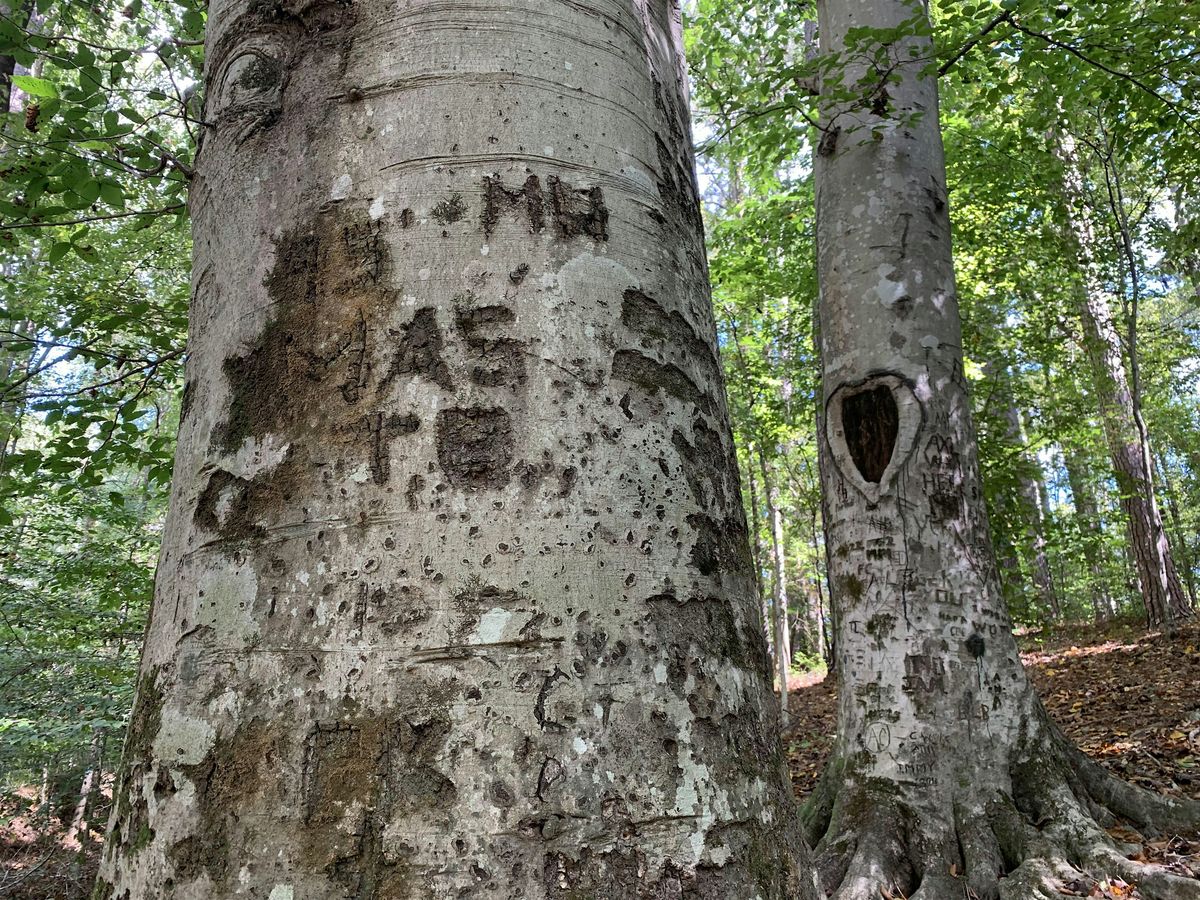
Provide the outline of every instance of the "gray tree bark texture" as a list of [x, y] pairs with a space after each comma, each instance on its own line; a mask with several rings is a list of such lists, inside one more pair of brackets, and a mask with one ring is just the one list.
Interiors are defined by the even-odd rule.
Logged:
[[1154, 486], [1150, 439], [1140, 418], [1125, 368], [1124, 355], [1104, 280], [1099, 270], [1094, 235], [1083, 176], [1072, 137], [1063, 131], [1055, 137], [1055, 150], [1063, 167], [1063, 192], [1072, 239], [1078, 255], [1084, 281], [1078, 305], [1083, 334], [1082, 341], [1089, 360], [1101, 417], [1128, 531], [1140, 591], [1150, 628], [1173, 628], [1175, 623], [1192, 615], [1191, 605], [1178, 577]]
[[151, 623], [97, 897], [288, 900], [436, 898], [774, 898], [815, 896], [787, 783], [716, 345], [691, 147], [678, 9], [664, 0], [502, 0], [470, 5], [442, 1], [214, 0], [208, 14], [205, 135], [192, 196], [196, 248], [185, 408]]
[[[816, 156], [820, 356], [822, 363], [822, 477], [836, 633], [839, 725], [835, 750], [804, 816], [825, 888], [838, 900], [899, 896], [928, 900], [1058, 897], [1056, 886], [1079, 869], [1135, 874], [1144, 892], [1172, 900], [1200, 897], [1200, 884], [1151, 872], [1120, 854], [1101, 827], [1119, 813], [1144, 825], [1200, 821], [1200, 805], [1164, 800], [1117, 782], [1066, 742], [1050, 722], [1023, 671], [1002, 598], [981, 488], [952, 267], [947, 192], [929, 40], [918, 36], [897, 40], [892, 30], [883, 45], [853, 47], [823, 71], [822, 135]], [[823, 0], [818, 6], [823, 54], [845, 51], [851, 29], [911, 29], [915, 7], [904, 0]]]

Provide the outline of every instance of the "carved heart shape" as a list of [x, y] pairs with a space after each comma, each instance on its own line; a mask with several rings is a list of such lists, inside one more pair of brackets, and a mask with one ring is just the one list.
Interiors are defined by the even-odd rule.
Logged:
[[871, 375], [861, 381], [839, 385], [830, 395], [826, 405], [825, 428], [832, 459], [840, 474], [873, 505], [888, 491], [897, 473], [911, 454], [923, 422], [923, 410], [909, 381], [897, 373], [885, 372]]

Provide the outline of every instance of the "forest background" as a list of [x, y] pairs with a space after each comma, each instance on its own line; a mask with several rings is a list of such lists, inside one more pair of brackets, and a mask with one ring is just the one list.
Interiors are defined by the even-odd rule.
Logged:
[[[100, 786], [120, 754], [169, 485], [186, 347], [190, 248], [186, 202], [191, 161], [203, 128], [198, 97], [205, 13], [203, 3], [0, 0], [0, 329], [0, 789], [22, 799], [8, 813], [34, 805], [61, 830], [101, 832], [108, 813]], [[990, 519], [1012, 618], [1021, 627], [1145, 617], [1124, 505], [1130, 488], [1114, 471], [1104, 426], [1107, 384], [1088, 357], [1080, 289], [1098, 277], [1113, 302], [1110, 312], [1179, 582], [1195, 606], [1200, 519], [1200, 431], [1197, 427], [1200, 320], [1200, 8], [1185, 1], [1059, 4], [1007, 0], [933, 4], [967, 377], [972, 387]], [[793, 673], [823, 668], [832, 657], [816, 450], [813, 312], [816, 294], [812, 160], [821, 147], [811, 87], [815, 73], [811, 4], [778, 0], [696, 0], [685, 9], [694, 116], [717, 321], [759, 586], [773, 656]], [[1082, 261], [1064, 175], [1063, 138], [1070, 144], [1094, 236]]]

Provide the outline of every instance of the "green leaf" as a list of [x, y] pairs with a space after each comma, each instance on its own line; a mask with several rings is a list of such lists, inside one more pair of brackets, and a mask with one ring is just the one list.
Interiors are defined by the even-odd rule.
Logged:
[[71, 249], [72, 245], [67, 242], [56, 242], [51, 248], [47, 255], [47, 262], [52, 265], [60, 261]]
[[102, 182], [100, 185], [100, 197], [109, 205], [123, 210], [125, 204], [125, 195], [120, 185], [114, 182]]
[[60, 95], [57, 86], [52, 82], [44, 78], [22, 75], [14, 75], [11, 80], [13, 85], [32, 96], [47, 98], [56, 98]]
[[104, 88], [103, 77], [99, 69], [93, 66], [89, 66], [80, 68], [78, 78], [79, 84], [82, 89], [88, 92], [100, 91]]
[[75, 187], [75, 193], [89, 205], [94, 202], [100, 197], [102, 186], [98, 180], [90, 178]]
[[99, 262], [100, 256], [96, 249], [90, 245], [73, 245], [77, 255], [86, 262], [93, 263]]
[[81, 44], [75, 54], [72, 61], [75, 67], [80, 68], [85, 68], [94, 66], [96, 59], [94, 52], [87, 45]]

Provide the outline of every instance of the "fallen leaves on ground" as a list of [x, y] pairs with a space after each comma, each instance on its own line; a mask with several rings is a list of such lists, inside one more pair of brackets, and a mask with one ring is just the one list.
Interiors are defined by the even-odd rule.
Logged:
[[[1200, 626], [1188, 626], [1172, 639], [1158, 633], [1147, 634], [1128, 624], [1117, 624], [1104, 628], [1078, 626], [1053, 632], [1022, 637], [1024, 663], [1050, 714], [1083, 751], [1122, 778], [1159, 793], [1200, 799], [1200, 648]], [[789, 722], [786, 736], [794, 791], [801, 799], [810, 793], [830, 750], [836, 729], [836, 687], [833, 679], [809, 675], [789, 681]]]
[[[1070, 625], [1020, 636], [1024, 663], [1050, 715], [1085, 753], [1125, 780], [1160, 794], [1200, 798], [1200, 626], [1190, 625], [1171, 638], [1124, 621], [1103, 626]], [[785, 737], [794, 792], [801, 800], [811, 793], [831, 749], [836, 731], [837, 693], [835, 679], [809, 675], [789, 681], [789, 721]], [[1200, 840], [1171, 836], [1147, 843], [1140, 834], [1114, 829], [1116, 839], [1144, 847], [1137, 860], [1159, 864], [1175, 874], [1200, 878]], [[1076, 892], [1064, 895], [1138, 900], [1136, 887], [1115, 878], [1078, 884]]]
[[[1125, 623], [1100, 628], [1076, 625], [1021, 636], [1023, 658], [1050, 714], [1085, 752], [1124, 779], [1160, 793], [1200, 798], [1200, 626], [1190, 626], [1171, 638]], [[9, 900], [85, 898], [96, 868], [98, 844], [90, 843], [83, 854], [61, 847], [61, 827], [40, 835], [29, 833], [28, 820], [19, 817], [0, 828], [0, 895]], [[793, 787], [799, 798], [809, 795], [831, 748], [836, 729], [836, 679], [809, 674], [789, 680], [789, 724], [785, 734]], [[1128, 829], [1112, 829], [1114, 839], [1143, 847], [1133, 859], [1160, 865], [1176, 875], [1200, 876], [1200, 840], [1170, 835], [1149, 842]], [[1137, 888], [1115, 877], [1063, 885], [1062, 895], [1119, 900], [1139, 900]]]
[[38, 809], [35, 790], [24, 788], [0, 798], [0, 896], [6, 900], [82, 900], [89, 897], [99, 864], [99, 835], [89, 831], [82, 849], [76, 844], [68, 845], [65, 840], [67, 826], [50, 812]]

